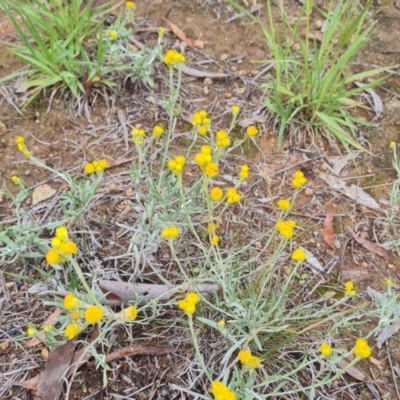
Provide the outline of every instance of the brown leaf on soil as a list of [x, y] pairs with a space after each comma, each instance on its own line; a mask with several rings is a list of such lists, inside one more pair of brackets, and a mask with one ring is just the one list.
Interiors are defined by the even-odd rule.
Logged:
[[48, 360], [45, 365], [45, 370], [41, 372], [37, 388], [37, 394], [36, 399], [45, 400], [53, 400], [59, 398], [64, 381], [60, 379], [68, 369], [75, 351], [76, 343], [72, 341], [69, 341], [61, 346], [52, 349], [49, 356]]
[[352, 280], [350, 281], [357, 282], [366, 279], [370, 278], [370, 273], [369, 271], [365, 269], [355, 268], [346, 268], [344, 267], [342, 271], [342, 278], [345, 280]]
[[[54, 325], [58, 316], [61, 315], [61, 310], [60, 308], [56, 308], [56, 309], [46, 320], [43, 325], [43, 326], [48, 325]], [[24, 346], [26, 347], [30, 347], [35, 346], [41, 342], [45, 337], [45, 333], [43, 332], [39, 332], [36, 336], [39, 338], [34, 337]]]
[[357, 368], [353, 366], [349, 367], [348, 366], [349, 362], [345, 359], [342, 360], [337, 363], [339, 367], [346, 370], [346, 373], [353, 377], [353, 378], [359, 380], [357, 381], [369, 382], [370, 380], [366, 375]]
[[195, 48], [195, 46], [192, 40], [188, 38], [184, 32], [177, 26], [167, 19], [165, 18], [163, 18], [170, 26], [171, 29], [176, 36], [181, 40], [186, 43], [189, 47], [194, 48]]
[[347, 229], [350, 233], [354, 239], [355, 241], [368, 250], [384, 258], [394, 264], [398, 266], [400, 266], [400, 260], [387, 250], [380, 246], [371, 242], [368, 240], [357, 235], [351, 228], [347, 226]]
[[142, 355], [151, 355], [156, 356], [168, 354], [174, 352], [175, 348], [171, 346], [154, 345], [148, 344], [150, 345], [131, 345], [117, 350], [113, 352], [106, 356], [106, 362], [107, 362], [127, 356]]
[[334, 250], [336, 249], [334, 241], [334, 237], [333, 220], [334, 213], [330, 212], [329, 212], [326, 217], [323, 227], [323, 237], [326, 243]]
[[14, 385], [20, 386], [25, 388], [29, 390], [36, 390], [39, 382], [40, 374], [39, 374], [34, 377], [22, 382], [23, 381], [15, 381], [11, 380], [6, 377], [4, 377], [6, 380]]

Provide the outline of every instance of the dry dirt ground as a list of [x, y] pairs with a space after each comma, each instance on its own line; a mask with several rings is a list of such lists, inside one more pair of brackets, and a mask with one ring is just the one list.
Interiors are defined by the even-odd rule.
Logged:
[[[249, 193], [255, 201], [270, 198], [270, 194], [285, 195], [290, 171], [299, 167], [309, 179], [308, 189], [300, 196], [292, 213], [301, 221], [309, 248], [320, 261], [327, 264], [334, 258], [339, 258], [337, 276], [354, 279], [361, 294], [368, 285], [380, 291], [387, 276], [400, 283], [398, 269], [379, 256], [362, 248], [352, 241], [344, 228], [348, 222], [372, 241], [386, 241], [377, 224], [384, 214], [358, 205], [334, 191], [318, 177], [319, 172], [327, 171], [326, 163], [340, 155], [323, 140], [313, 143], [306, 137], [295, 138], [286, 144], [281, 152], [276, 151], [276, 126], [262, 106], [260, 86], [263, 77], [257, 75], [265, 67], [257, 61], [271, 58], [259, 27], [221, 0], [194, 1], [137, 1], [136, 40], [152, 45], [158, 27], [167, 26], [164, 17], [176, 24], [191, 38], [203, 42], [204, 49], [185, 49], [189, 66], [206, 71], [224, 71], [227, 79], [208, 79], [184, 76], [182, 99], [184, 103], [183, 120], [189, 122], [192, 112], [202, 108], [207, 109], [217, 125], [223, 126], [226, 121], [226, 111], [233, 103], [242, 106], [239, 123], [248, 120], [258, 122], [262, 132], [255, 145], [246, 148], [238, 157], [247, 159], [254, 172]], [[165, 111], [156, 104], [165, 88], [166, 68], [157, 64], [156, 90], [152, 91], [140, 84], [126, 86], [123, 92], [109, 92], [105, 101], [100, 88], [96, 100], [86, 113], [70, 99], [56, 97], [49, 108], [49, 92], [27, 110], [19, 111], [17, 105], [18, 96], [12, 83], [0, 86], [0, 147], [3, 161], [0, 165], [0, 186], [15, 191], [9, 179], [14, 175], [23, 176], [30, 188], [47, 183], [60, 193], [64, 188], [55, 177], [34, 167], [15, 150], [15, 136], [23, 135], [28, 147], [36, 156], [50, 165], [79, 174], [85, 161], [105, 156], [113, 167], [108, 169], [99, 195], [86, 223], [86, 228], [96, 232], [100, 244], [87, 258], [92, 265], [103, 269], [108, 277], [118, 272], [121, 279], [131, 280], [129, 260], [117, 257], [125, 252], [130, 240], [121, 237], [117, 222], [129, 224], [134, 218], [129, 211], [129, 203], [135, 188], [131, 187], [128, 171], [129, 159], [135, 155], [132, 146], [126, 147], [120, 109], [125, 116], [128, 129], [139, 123], [149, 131], [156, 123], [166, 121]], [[183, 390], [188, 387], [195, 393], [204, 394], [208, 392], [202, 380], [192, 382], [188, 366], [193, 355], [188, 334], [172, 311], [167, 311], [163, 321], [150, 327], [138, 325], [132, 333], [136, 344], [172, 345], [177, 351], [163, 356], [135, 356], [112, 361], [108, 387], [102, 388], [102, 372], [86, 365], [67, 387], [70, 399], [175, 399], [196, 398]], [[391, 166], [392, 153], [388, 145], [391, 140], [400, 142], [400, 78], [399, 73], [390, 75], [383, 88], [376, 91], [384, 103], [384, 113], [376, 122], [377, 128], [363, 132], [369, 143], [368, 152], [360, 153], [355, 164], [350, 163], [340, 177], [362, 188], [379, 202], [384, 210], [395, 174]], [[28, 294], [29, 282], [21, 282], [3, 274], [0, 287], [0, 342], [25, 330], [27, 319], [39, 324], [51, 313], [33, 294]], [[377, 23], [370, 41], [358, 58], [356, 68], [363, 64], [386, 66], [394, 65], [400, 61], [400, 12], [391, 1], [381, 1], [375, 8]], [[0, 398], [5, 399], [33, 399], [31, 390], [12, 384], [7, 381], [24, 381], [38, 374], [45, 366], [42, 346], [26, 348], [20, 343], [0, 349]], [[387, 361], [390, 350], [391, 365], [400, 368], [400, 352], [398, 339], [395, 335], [384, 350], [374, 350], [374, 357], [380, 364], [363, 363], [364, 370], [380, 383], [381, 396], [388, 392], [390, 399], [397, 399], [396, 388], [400, 380]], [[328, 212], [335, 213], [335, 231], [343, 249], [331, 251], [322, 239], [322, 226]], [[374, 398], [364, 385], [349, 378], [339, 385], [351, 384], [351, 388], [338, 393], [337, 398]], [[0, 44], [0, 77], [19, 69], [23, 64], [10, 55], [5, 45]], [[18, 39], [4, 15], [0, 13], [0, 40], [13, 42]], [[1, 265], [1, 270], [18, 273], [37, 279], [37, 273], [24, 264]], [[111, 350], [130, 344], [125, 333], [121, 331], [110, 336]], [[0, 213], [3, 224], [12, 219], [12, 213], [7, 199], [0, 197]], [[54, 205], [51, 201], [34, 209], [29, 198], [24, 205], [37, 218]], [[180, 41], [167, 29], [165, 48], [180, 46]], [[268, 213], [273, 209], [273, 201], [258, 201], [260, 208]], [[252, 4], [264, 19], [264, 3], [256, 0]], [[287, 3], [295, 13], [298, 5], [294, 0]], [[206, 332], [202, 338], [202, 346], [207, 346], [208, 337]], [[189, 127], [183, 122], [177, 129], [183, 132]], [[116, 190], [109, 190], [111, 184], [116, 184]], [[371, 120], [375, 114], [371, 111], [368, 116]], [[49, 239], [50, 232], [42, 234]]]

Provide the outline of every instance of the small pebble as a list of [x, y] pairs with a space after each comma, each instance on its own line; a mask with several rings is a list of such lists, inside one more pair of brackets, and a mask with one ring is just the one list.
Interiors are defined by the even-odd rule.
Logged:
[[257, 75], [259, 71], [257, 70], [251, 70], [251, 76], [253, 76], [253, 77]]
[[205, 42], [201, 40], [196, 40], [194, 43], [195, 47], [196, 47], [200, 49], [204, 49], [205, 45]]
[[305, 194], [308, 196], [313, 196], [314, 194], [314, 190], [310, 188], [306, 188], [305, 190]]
[[113, 183], [110, 183], [108, 187], [109, 191], [114, 192], [112, 191], [116, 191], [117, 187], [117, 184], [115, 182], [111, 182]]
[[301, 49], [301, 45], [300, 47], [299, 43], [294, 43], [291, 48], [293, 52], [294, 51], [299, 51]]
[[127, 189], [125, 192], [126, 196], [132, 196], [133, 194], [133, 189], [131, 188]]
[[247, 71], [245, 70], [240, 70], [236, 73], [240, 76], [245, 76], [247, 73]]
[[213, 82], [211, 78], [205, 78], [203, 82], [204, 85], [208, 86], [212, 85]]
[[232, 66], [231, 69], [231, 71], [235, 72], [239, 69], [235, 66]]
[[226, 61], [229, 57], [229, 55], [227, 54], [222, 54], [220, 58], [222, 61]]
[[41, 355], [40, 356], [42, 360], [46, 361], [49, 357], [49, 352], [47, 348], [43, 348], [41, 352]]
[[242, 64], [243, 63], [243, 59], [239, 59], [239, 61], [238, 59], [236, 63], [238, 64]]
[[316, 20], [314, 23], [316, 29], [321, 29], [323, 25], [323, 21], [321, 20]]
[[226, 99], [230, 99], [234, 96], [232, 95], [234, 94], [227, 92], [223, 94], [224, 98]]

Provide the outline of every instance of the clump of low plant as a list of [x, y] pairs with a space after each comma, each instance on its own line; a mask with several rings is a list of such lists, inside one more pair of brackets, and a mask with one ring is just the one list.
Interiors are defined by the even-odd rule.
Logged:
[[264, 104], [271, 113], [279, 117], [278, 148], [282, 146], [285, 133], [298, 123], [317, 136], [321, 134], [333, 134], [349, 152], [350, 146], [361, 148], [357, 138], [357, 126], [373, 126], [364, 119], [356, 116], [353, 111], [358, 108], [368, 108], [356, 98], [365, 90], [382, 84], [383, 78], [365, 84], [353, 85], [355, 83], [384, 72], [384, 67], [353, 74], [351, 70], [352, 63], [370, 36], [374, 25], [368, 17], [368, 12], [373, 0], [368, 0], [364, 6], [355, 1], [330, 0], [326, 11], [318, 10], [318, 14], [325, 18], [321, 31], [312, 31], [316, 8], [313, 0], [306, 0], [298, 15], [294, 20], [287, 15], [283, 1], [279, 3], [281, 19], [278, 23], [273, 17], [272, 0], [266, 0], [268, 27], [234, 0], [228, 1], [261, 25], [267, 44], [273, 55], [274, 74], [261, 86], [265, 91]]

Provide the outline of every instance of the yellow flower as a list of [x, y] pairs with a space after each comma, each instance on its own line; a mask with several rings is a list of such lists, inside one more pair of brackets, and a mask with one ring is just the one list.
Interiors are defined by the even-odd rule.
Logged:
[[200, 297], [198, 293], [194, 292], [188, 292], [185, 299], [187, 301], [190, 303], [195, 304], [195, 305], [200, 301]]
[[111, 39], [116, 40], [117, 40], [118, 36], [117, 32], [113, 30], [108, 30], [110, 29], [106, 30], [106, 32]]
[[81, 329], [80, 325], [79, 325], [75, 322], [72, 323], [67, 325], [64, 331], [65, 336], [70, 340], [76, 337], [79, 333]]
[[71, 310], [77, 308], [79, 305], [79, 300], [74, 294], [70, 293], [64, 297], [63, 304], [65, 309], [67, 310]]
[[218, 245], [220, 239], [219, 236], [215, 235], [213, 236], [212, 237], [210, 241], [211, 246], [213, 246], [214, 247]]
[[50, 249], [47, 253], [46, 256], [46, 260], [48, 264], [53, 265], [59, 263], [61, 260], [61, 256], [59, 252], [58, 251], [54, 249]]
[[287, 199], [279, 199], [277, 203], [278, 206], [281, 210], [286, 211], [290, 209], [291, 205], [290, 201]]
[[171, 227], [167, 227], [162, 230], [162, 236], [166, 239], [170, 239], [172, 240], [178, 237], [179, 233], [179, 229], [175, 226], [169, 226]]
[[153, 137], [161, 137], [163, 135], [164, 131], [163, 127], [156, 125], [153, 129]]
[[221, 319], [221, 320], [217, 322], [217, 325], [222, 328], [226, 325], [226, 323], [224, 319]]
[[212, 178], [217, 176], [219, 172], [219, 166], [214, 163], [210, 163], [205, 167], [205, 171], [204, 171], [207, 176]]
[[212, 162], [212, 156], [211, 154], [207, 154], [200, 152], [201, 153], [197, 153], [194, 158], [195, 163], [202, 169], [203, 169], [209, 164]]
[[20, 144], [24, 144], [24, 138], [21, 136], [17, 136], [15, 140], [15, 142], [17, 145]]
[[80, 319], [80, 312], [76, 310], [72, 310], [69, 314], [69, 318], [73, 321], [76, 321]]
[[391, 148], [395, 148], [396, 144], [396, 142], [392, 141], [391, 141], [389, 145]]
[[213, 187], [210, 192], [210, 197], [213, 201], [217, 202], [221, 200], [223, 196], [223, 191], [221, 188], [217, 187]]
[[237, 191], [235, 188], [229, 188], [227, 191], [226, 195], [227, 197], [227, 203], [229, 204], [233, 204], [241, 201], [241, 196]]
[[63, 225], [57, 228], [56, 227], [55, 236], [58, 238], [62, 241], [65, 241], [69, 239], [68, 232], [68, 230], [66, 226]]
[[237, 115], [240, 111], [240, 107], [238, 105], [234, 105], [231, 107], [231, 111], [233, 115]]
[[179, 176], [182, 174], [183, 168], [185, 164], [186, 160], [184, 156], [180, 155], [181, 156], [178, 156], [173, 159], [169, 160], [168, 165], [168, 166], [175, 174]]
[[354, 354], [359, 357], [362, 358], [369, 358], [371, 355], [371, 348], [366, 340], [362, 338], [358, 338], [356, 342], [356, 344], [353, 350]]
[[225, 385], [222, 382], [218, 381], [214, 381], [211, 386], [211, 391], [215, 398], [215, 400], [236, 400], [236, 394], [232, 391]]
[[212, 222], [209, 222], [207, 228], [208, 232], [210, 235], [215, 233], [215, 232], [218, 227], [218, 225], [217, 225]]
[[84, 172], [87, 174], [92, 174], [95, 170], [95, 169], [92, 163], [88, 163], [86, 164], [85, 164], [84, 168]]
[[303, 172], [301, 171], [296, 171], [293, 176], [292, 184], [294, 188], [300, 188], [306, 184], [307, 183], [307, 179], [304, 176]]
[[178, 303], [179, 308], [183, 310], [186, 314], [191, 315], [196, 311], [196, 304], [190, 303], [186, 300], [179, 300]]
[[279, 221], [276, 223], [276, 227], [280, 234], [287, 239], [290, 239], [293, 235], [293, 231], [296, 225], [296, 223], [294, 220], [291, 220], [287, 221]]
[[192, 123], [193, 126], [198, 126], [202, 125], [208, 127], [211, 121], [210, 120], [207, 116], [207, 111], [205, 110], [201, 110], [197, 112], [196, 112], [193, 114]]
[[138, 311], [136, 307], [134, 306], [128, 306], [127, 308], [121, 311], [121, 316], [123, 320], [127, 322], [131, 321], [136, 320], [138, 313]]
[[102, 308], [96, 305], [92, 305], [87, 308], [85, 312], [85, 318], [88, 323], [94, 324], [98, 322], [103, 318], [104, 314], [104, 312]]
[[26, 332], [28, 336], [33, 337], [35, 334], [36, 333], [36, 329], [32, 327], [28, 327]]
[[43, 327], [43, 331], [45, 332], [49, 332], [53, 329], [53, 325], [47, 324]]
[[15, 140], [18, 150], [22, 152], [27, 158], [28, 156], [29, 158], [30, 154], [26, 147], [24, 139], [22, 136], [17, 136]]
[[99, 164], [98, 169], [97, 167], [98, 172], [102, 172], [106, 167], [107, 169], [108, 163], [109, 162], [105, 159], [101, 159], [100, 161], [99, 159]]
[[248, 179], [249, 175], [249, 166], [247, 165], [242, 165], [239, 172], [239, 178], [243, 180]]
[[131, 9], [135, 9], [135, 3], [131, 1], [127, 1], [125, 5], [127, 10]]
[[11, 179], [14, 184], [18, 185], [20, 182], [20, 178], [19, 178], [16, 176], [12, 176]]
[[199, 135], [204, 136], [207, 134], [208, 128], [206, 125], [200, 125], [198, 129], [198, 131]]
[[345, 296], [354, 296], [356, 295], [356, 291], [354, 289], [354, 283], [352, 281], [348, 281], [344, 283], [345, 289]]
[[302, 262], [306, 260], [306, 255], [305, 251], [299, 248], [297, 248], [292, 254], [292, 258], [293, 260], [298, 262]]
[[208, 145], [203, 145], [200, 152], [205, 155], [211, 155], [212, 153], [212, 148]]
[[329, 357], [332, 353], [332, 347], [327, 343], [322, 343], [320, 347], [320, 351], [321, 355], [325, 357]]
[[159, 27], [158, 34], [160, 38], [164, 36], [165, 32], [165, 28], [161, 27], [160, 29]]
[[133, 142], [137, 145], [141, 146], [143, 142], [143, 138], [145, 135], [145, 130], [138, 127], [134, 127], [131, 131], [131, 134]]
[[231, 142], [230, 138], [228, 136], [227, 132], [223, 130], [221, 130], [216, 132], [216, 145], [220, 148], [225, 148], [229, 146]]
[[163, 59], [163, 62], [170, 67], [172, 67], [176, 64], [183, 64], [185, 61], [185, 57], [181, 54], [180, 53], [175, 51], [176, 50], [168, 50], [165, 55]]
[[261, 361], [259, 358], [252, 355], [250, 350], [240, 350], [238, 354], [238, 358], [241, 363], [246, 367], [250, 369], [254, 369], [260, 366], [261, 365]]
[[60, 248], [60, 252], [64, 254], [65, 255], [69, 255], [76, 254], [77, 252], [77, 245], [72, 241], [68, 241], [64, 243], [63, 243]]
[[259, 131], [258, 131], [257, 127], [253, 126], [249, 126], [246, 131], [246, 136], [249, 137], [253, 137], [257, 135], [258, 135]]
[[385, 282], [388, 286], [392, 285], [393, 283], [394, 282], [390, 279], [386, 279]]
[[261, 366], [261, 362], [260, 358], [253, 356], [249, 362], [245, 364], [246, 367], [250, 369], [254, 369], [259, 367]]

